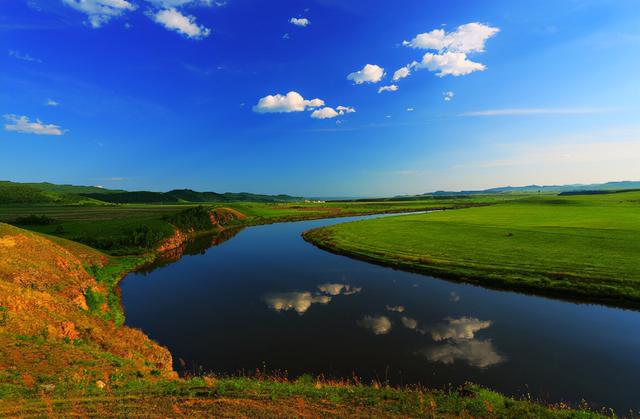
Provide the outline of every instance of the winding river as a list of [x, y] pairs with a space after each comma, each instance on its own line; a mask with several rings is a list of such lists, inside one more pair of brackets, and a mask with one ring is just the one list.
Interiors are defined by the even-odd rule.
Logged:
[[427, 386], [445, 388], [471, 381], [517, 397], [529, 394], [535, 399], [576, 404], [585, 399], [594, 407], [608, 406], [620, 413], [640, 410], [640, 313], [594, 305], [579, 304], [449, 282], [422, 275], [398, 271], [322, 251], [301, 239], [301, 233], [307, 229], [369, 217], [352, 217], [277, 224], [246, 228], [229, 240], [201, 241], [144, 270], [127, 276], [121, 285], [127, 325], [139, 328], [172, 351], [176, 369], [191, 372], [209, 371], [221, 374], [253, 373], [257, 369], [297, 376], [307, 373], [334, 378], [358, 377], [365, 383], [373, 379], [394, 384], [422, 383]]

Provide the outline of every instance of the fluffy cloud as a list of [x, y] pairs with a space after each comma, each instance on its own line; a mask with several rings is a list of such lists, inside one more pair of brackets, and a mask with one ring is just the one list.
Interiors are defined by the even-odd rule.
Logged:
[[429, 71], [436, 72], [437, 77], [443, 77], [447, 75], [459, 76], [469, 74], [476, 71], [484, 71], [487, 67], [480, 63], [469, 60], [465, 53], [455, 52], [447, 52], [440, 54], [426, 53], [421, 62], [414, 65], [414, 68], [419, 69], [428, 69]]
[[408, 77], [411, 73], [411, 70], [412, 64], [405, 66], [395, 71], [393, 75], [393, 81], [397, 81], [404, 78]]
[[112, 18], [117, 17], [128, 11], [135, 10], [135, 5], [126, 0], [61, 0], [67, 5], [87, 15], [88, 20], [92, 27], [97, 28], [108, 22]]
[[265, 295], [263, 299], [270, 308], [276, 311], [286, 311], [293, 310], [300, 314], [304, 314], [314, 303], [327, 304], [331, 301], [331, 296], [321, 295], [312, 295], [309, 291], [303, 292], [274, 293]]
[[[210, 30], [202, 25], [197, 25], [193, 16], [185, 15], [177, 9], [184, 6], [197, 6], [202, 7], [223, 6], [224, 2], [213, 0], [145, 0], [153, 8], [146, 13], [156, 22], [191, 39], [202, 39], [210, 34]], [[130, 0], [61, 0], [67, 5], [87, 15], [88, 21], [93, 28], [99, 28], [112, 19], [121, 16], [125, 13], [135, 10], [137, 6]], [[131, 27], [127, 22], [126, 27]]]
[[383, 86], [378, 89], [378, 93], [387, 92], [394, 92], [398, 90], [399, 89], [397, 85], [393, 84], [391, 85]]
[[339, 114], [337, 111], [330, 107], [323, 107], [325, 108], [318, 109], [312, 112], [311, 117], [311, 118], [316, 119], [328, 119], [337, 117]]
[[430, 32], [420, 34], [410, 41], [404, 41], [403, 45], [413, 48], [434, 50], [444, 52], [444, 51], [465, 53], [474, 52], [483, 52], [487, 40], [499, 32], [499, 29], [475, 22], [459, 26], [455, 31], [447, 33], [442, 29], [436, 29]]
[[278, 94], [265, 96], [259, 100], [258, 104], [253, 107], [254, 112], [261, 113], [279, 113], [300, 112], [304, 111], [308, 108], [316, 108], [324, 106], [324, 101], [320, 99], [305, 100], [300, 94], [294, 91], [292, 91], [284, 95]]
[[46, 103], [45, 101], [45, 106], [55, 107], [59, 106], [59, 102], [56, 101], [51, 99], [47, 99]]
[[451, 101], [455, 95], [455, 93], [451, 91], [446, 91], [448, 92], [443, 92], [443, 97], [444, 101]]
[[334, 118], [338, 116], [341, 116], [348, 113], [352, 113], [356, 112], [355, 108], [351, 107], [339, 106], [334, 109], [330, 107], [326, 107], [316, 110], [311, 114], [311, 118], [318, 119], [327, 119]]
[[483, 321], [476, 318], [467, 317], [463, 317], [458, 319], [447, 318], [445, 323], [440, 324], [430, 329], [431, 334], [433, 341], [440, 341], [448, 339], [453, 339], [457, 340], [464, 339], [472, 339], [475, 337], [475, 333], [483, 329], [489, 328], [492, 324], [491, 321]]
[[302, 27], [304, 27], [308, 26], [311, 22], [306, 18], [297, 18], [293, 17], [288, 21], [294, 25]]
[[162, 25], [166, 28], [177, 32], [189, 38], [196, 39], [201, 39], [208, 36], [210, 33], [210, 29], [195, 23], [195, 18], [192, 16], [184, 15], [175, 8], [171, 8], [167, 9], [161, 10], [151, 15], [154, 21]]
[[496, 351], [491, 340], [465, 340], [449, 342], [447, 344], [428, 348], [419, 352], [433, 362], [438, 362], [446, 364], [452, 364], [457, 360], [461, 360], [474, 367], [481, 368], [485, 368], [502, 362], [506, 359]]
[[44, 124], [37, 118], [35, 122], [31, 122], [27, 116], [20, 116], [12, 114], [4, 115], [5, 119], [9, 121], [4, 127], [6, 131], [11, 131], [20, 133], [24, 133], [42, 135], [51, 135], [58, 136], [63, 135], [64, 131], [59, 126], [52, 124]]
[[371, 83], [377, 83], [384, 77], [385, 73], [383, 68], [377, 65], [367, 64], [363, 68], [363, 69], [349, 74], [346, 79], [351, 80], [356, 84]]
[[349, 113], [354, 113], [356, 112], [355, 108], [351, 107], [341, 106], [337, 106], [336, 109], [339, 113], [341, 115]]
[[387, 334], [391, 330], [392, 326], [391, 321], [385, 316], [372, 316], [366, 315], [357, 323], [361, 326], [371, 331], [377, 335]]
[[487, 40], [499, 32], [498, 28], [491, 27], [480, 23], [475, 22], [459, 26], [455, 31], [447, 33], [442, 29], [437, 29], [430, 32], [420, 34], [410, 41], [404, 41], [403, 45], [413, 48], [433, 50], [438, 52], [425, 54], [420, 62], [415, 61], [398, 70], [394, 74], [394, 81], [409, 76], [412, 70], [426, 69], [435, 72], [437, 76], [442, 77], [449, 75], [458, 76], [466, 75], [476, 71], [485, 71], [486, 65], [468, 59], [468, 53], [484, 52]]

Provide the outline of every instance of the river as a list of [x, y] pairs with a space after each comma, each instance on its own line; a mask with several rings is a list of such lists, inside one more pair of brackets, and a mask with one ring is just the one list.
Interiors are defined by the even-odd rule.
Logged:
[[172, 352], [176, 369], [185, 372], [212, 372], [220, 374], [252, 373], [259, 369], [295, 377], [306, 373], [331, 378], [358, 378], [367, 383], [374, 379], [395, 384], [421, 383], [426, 386], [445, 388], [471, 381], [511, 395], [531, 397], [550, 402], [566, 401], [574, 405], [584, 399], [595, 407], [607, 406], [621, 413], [640, 410], [640, 312], [568, 302], [450, 282], [423, 275], [394, 270], [322, 251], [300, 238], [304, 230], [369, 217], [354, 217], [267, 225], [247, 228], [225, 241], [193, 243], [185, 254], [175, 254], [144, 270], [128, 275], [121, 283], [127, 325], [139, 328]]

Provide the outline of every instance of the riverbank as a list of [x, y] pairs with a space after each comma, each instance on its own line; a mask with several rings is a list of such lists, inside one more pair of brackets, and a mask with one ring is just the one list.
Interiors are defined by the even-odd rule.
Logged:
[[640, 248], [640, 221], [638, 214], [639, 192], [629, 192], [613, 195], [569, 196], [565, 197], [549, 196], [534, 197], [490, 206], [418, 215], [352, 222], [309, 231], [303, 235], [306, 240], [328, 251], [392, 267], [490, 287], [636, 309], [640, 307], [640, 261], [636, 258]]

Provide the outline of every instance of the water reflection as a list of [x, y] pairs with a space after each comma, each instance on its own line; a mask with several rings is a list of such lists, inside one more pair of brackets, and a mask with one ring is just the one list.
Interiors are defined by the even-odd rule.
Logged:
[[439, 362], [445, 364], [452, 364], [457, 360], [461, 360], [474, 367], [485, 368], [505, 361], [505, 357], [497, 353], [491, 340], [469, 339], [471, 340], [453, 340], [445, 344], [426, 348], [417, 352], [427, 357], [431, 362]]
[[340, 283], [325, 283], [317, 287], [320, 292], [303, 291], [299, 292], [286, 292], [268, 293], [263, 296], [263, 300], [269, 308], [279, 312], [293, 310], [299, 314], [303, 314], [314, 304], [321, 304], [325, 305], [332, 301], [332, 298], [341, 295], [348, 296], [356, 294], [362, 290], [362, 288]]
[[416, 330], [418, 325], [417, 321], [415, 319], [403, 316], [401, 319], [402, 324], [407, 328], [412, 330]]
[[385, 305], [387, 306], [385, 306], [387, 310], [388, 311], [402, 313], [405, 311], [405, 307], [400, 305], [396, 306]]
[[385, 316], [375, 316], [365, 315], [358, 323], [359, 325], [369, 330], [377, 335], [381, 335], [389, 333], [392, 328], [392, 324], [389, 318]]
[[407, 327], [418, 331], [424, 334], [429, 333], [434, 342], [440, 342], [445, 341], [446, 343], [425, 348], [417, 352], [427, 357], [430, 361], [446, 364], [452, 364], [457, 360], [465, 362], [472, 367], [485, 368], [502, 362], [507, 359], [498, 353], [490, 339], [483, 340], [475, 338], [476, 333], [491, 326], [493, 322], [472, 317], [463, 317], [459, 318], [445, 318], [445, 322], [420, 330], [416, 321], [405, 317], [403, 323]]
[[317, 286], [320, 291], [330, 295], [335, 296], [342, 294], [343, 295], [352, 295], [359, 292], [363, 289], [359, 287], [353, 287], [347, 284], [333, 283], [328, 283]]
[[491, 321], [485, 321], [469, 317], [463, 317], [458, 319], [448, 318], [445, 319], [446, 323], [437, 324], [429, 330], [434, 341], [440, 341], [448, 339], [467, 339], [473, 339], [477, 331], [491, 327]]
[[138, 273], [147, 274], [159, 268], [170, 265], [179, 260], [183, 257], [189, 255], [204, 255], [208, 250], [229, 240], [241, 232], [244, 228], [240, 227], [238, 228], [226, 229], [212, 234], [208, 234], [196, 237], [173, 249], [168, 250], [157, 256], [154, 261], [142, 267], [136, 271]]
[[276, 311], [285, 311], [294, 310], [299, 314], [304, 314], [314, 303], [327, 304], [331, 301], [332, 297], [325, 295], [312, 295], [311, 292], [306, 291], [304, 292], [296, 292], [276, 293], [266, 294], [263, 299], [270, 308]]

